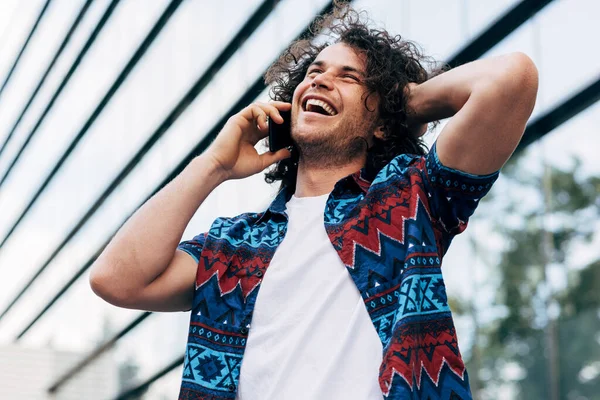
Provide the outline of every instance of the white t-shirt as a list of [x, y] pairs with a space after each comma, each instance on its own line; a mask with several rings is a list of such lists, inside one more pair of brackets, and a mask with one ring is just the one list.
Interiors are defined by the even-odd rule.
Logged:
[[237, 400], [318, 400], [322, 399], [367, 400], [382, 399], [383, 395], [378, 382], [379, 368], [382, 361], [382, 344], [356, 286], [332, 245], [324, 227], [324, 209], [329, 194], [315, 197], [291, 198], [287, 205], [289, 219], [286, 236], [276, 251], [260, 286], [254, 310], [248, 339], [241, 367]]

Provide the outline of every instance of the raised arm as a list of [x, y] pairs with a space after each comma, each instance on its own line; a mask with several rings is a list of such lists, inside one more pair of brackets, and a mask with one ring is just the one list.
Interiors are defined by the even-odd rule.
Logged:
[[465, 172], [479, 175], [488, 174], [499, 170], [512, 154], [520, 140], [535, 104], [538, 86], [538, 72], [532, 60], [523, 53], [518, 52], [479, 60], [465, 64], [435, 77], [419, 85], [411, 85], [408, 105], [415, 113], [412, 122], [425, 123], [451, 117], [439, 136], [436, 146], [439, 159], [443, 165]]
[[187, 225], [198, 208], [215, 187], [227, 179], [240, 179], [260, 172], [268, 166], [291, 155], [288, 150], [283, 149], [275, 153], [258, 154], [254, 146], [268, 133], [266, 116], [281, 124], [282, 119], [276, 107], [289, 110], [290, 105], [285, 103], [274, 103], [270, 104], [254, 103], [230, 118], [225, 126], [206, 152], [196, 158], [172, 181], [145, 203], [121, 228], [92, 266], [90, 281], [93, 291], [108, 302], [121, 307], [157, 311], [190, 310], [192, 303], [197, 267], [196, 261], [189, 253], [176, 249]]

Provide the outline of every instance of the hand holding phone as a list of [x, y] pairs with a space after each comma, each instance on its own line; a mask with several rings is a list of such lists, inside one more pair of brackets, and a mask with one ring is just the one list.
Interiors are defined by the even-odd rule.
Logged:
[[255, 145], [269, 134], [269, 126], [268, 119], [284, 122], [280, 110], [291, 108], [291, 104], [273, 101], [269, 103], [256, 102], [249, 105], [228, 119], [222, 129], [206, 151], [201, 156], [213, 164], [218, 173], [223, 176], [223, 180], [240, 179], [259, 173], [269, 166], [291, 156], [290, 152], [285, 147], [275, 152], [266, 152], [259, 154]]

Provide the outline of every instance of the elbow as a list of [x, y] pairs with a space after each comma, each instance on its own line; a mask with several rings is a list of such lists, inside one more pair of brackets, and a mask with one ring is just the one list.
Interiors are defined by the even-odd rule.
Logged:
[[135, 301], [131, 289], [124, 285], [125, 279], [113, 273], [114, 269], [109, 265], [97, 262], [92, 266], [89, 276], [89, 284], [91, 289], [98, 297], [111, 304], [119, 307], [128, 308], [134, 308]]
[[479, 87], [477, 101], [488, 104], [491, 109], [501, 110], [504, 116], [510, 116], [508, 121], [511, 125], [510, 131], [521, 137], [535, 106], [538, 92], [538, 70], [531, 58], [522, 52], [515, 52], [502, 57], [502, 62], [498, 62], [498, 68], [493, 71], [493, 77]]
[[534, 107], [537, 96], [539, 81], [539, 75], [537, 67], [531, 58], [526, 54], [522, 52], [515, 52], [507, 55], [505, 64], [502, 67], [502, 73], [498, 75], [496, 84], [500, 85], [510, 92], [513, 98], [516, 96], [525, 103], [529, 104], [531, 109]]
[[518, 52], [513, 54], [515, 59], [514, 64], [515, 73], [521, 90], [525, 95], [527, 95], [535, 101], [537, 95], [539, 84], [539, 73], [537, 67], [531, 58], [523, 52]]
[[112, 304], [118, 303], [119, 297], [115, 289], [114, 280], [115, 280], [107, 270], [109, 269], [106, 265], [102, 265], [97, 261], [92, 266], [89, 276], [89, 281], [90, 287], [95, 294], [102, 299]]

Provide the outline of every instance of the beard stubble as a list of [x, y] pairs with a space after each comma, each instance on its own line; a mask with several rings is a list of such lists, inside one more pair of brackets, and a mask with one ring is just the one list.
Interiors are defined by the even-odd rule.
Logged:
[[366, 153], [368, 149], [367, 135], [372, 134], [375, 129], [375, 125], [374, 121], [360, 121], [363, 123], [347, 123], [335, 130], [307, 137], [307, 135], [294, 135], [295, 125], [292, 126], [292, 135], [293, 141], [299, 153], [299, 162], [310, 168], [331, 169], [349, 164], [359, 158], [366, 157]]

